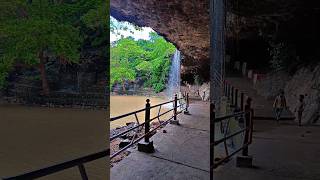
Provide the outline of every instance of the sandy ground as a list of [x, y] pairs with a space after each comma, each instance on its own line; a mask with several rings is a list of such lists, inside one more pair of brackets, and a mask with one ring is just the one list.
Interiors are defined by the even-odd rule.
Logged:
[[[109, 125], [106, 120], [106, 112], [102, 110], [66, 109], [58, 108], [51, 108], [31, 107], [12, 105], [0, 105], [0, 112], [0, 177], [7, 177], [27, 172], [76, 158], [106, 149], [109, 145], [108, 141], [109, 137]], [[89, 179], [108, 179], [109, 173], [109, 163], [107, 158], [85, 164]], [[73, 168], [41, 179], [79, 180], [80, 176], [77, 168]]]

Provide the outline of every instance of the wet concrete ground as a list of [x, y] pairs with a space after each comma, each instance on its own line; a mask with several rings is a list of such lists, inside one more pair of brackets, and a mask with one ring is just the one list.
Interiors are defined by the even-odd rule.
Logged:
[[[304, 126], [300, 127], [292, 120], [281, 120], [279, 124], [273, 119], [272, 104], [268, 101], [259, 96], [248, 86], [246, 92], [255, 99], [254, 107], [257, 113], [262, 117], [271, 117], [271, 119], [261, 120], [254, 120], [253, 142], [249, 148], [249, 155], [253, 156], [253, 168], [240, 168], [236, 167], [235, 162], [236, 156], [241, 154], [241, 152], [231, 158], [229, 162], [222, 165], [215, 169], [213, 179], [218, 180], [320, 180], [320, 126]], [[168, 133], [158, 132], [153, 138], [156, 150], [155, 154], [147, 154], [139, 152], [135, 149], [131, 149], [132, 153], [126, 158], [111, 169], [111, 180], [118, 180], [130, 179], [135, 180], [143, 180], [147, 179], [154, 180], [174, 179], [175, 180], [204, 180], [209, 179], [209, 104], [199, 102], [191, 105], [190, 111], [192, 115], [188, 116], [184, 115], [180, 118], [181, 126], [169, 125], [165, 128]], [[288, 112], [285, 116], [289, 117], [293, 115]]]
[[280, 122], [279, 125], [272, 121], [257, 120], [255, 123], [253, 143], [249, 149], [249, 154], [253, 156], [253, 162], [254, 168], [239, 168], [235, 167], [235, 158], [227, 164], [224, 165], [216, 169], [214, 173], [214, 179], [221, 180], [228, 180], [232, 179], [245, 180], [315, 180], [320, 180], [320, 173], [319, 169], [320, 165], [320, 126], [312, 126], [298, 127], [294, 122], [286, 121]]
[[191, 105], [190, 111], [191, 115], [179, 115], [180, 126], [168, 124], [164, 129], [168, 132], [164, 134], [162, 130], [152, 137], [156, 151], [154, 154], [147, 154], [139, 152], [135, 149], [131, 149], [132, 153], [127, 157], [111, 168], [111, 180], [147, 180], [162, 180], [166, 179], [175, 180], [188, 180], [209, 179], [209, 161], [210, 157], [209, 142], [209, 104], [201, 102], [196, 102]]

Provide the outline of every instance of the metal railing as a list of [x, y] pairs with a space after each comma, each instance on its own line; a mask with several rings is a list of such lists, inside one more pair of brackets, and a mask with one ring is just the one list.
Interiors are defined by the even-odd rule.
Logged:
[[[228, 161], [234, 155], [241, 151], [243, 156], [248, 156], [248, 146], [252, 143], [253, 121], [253, 111], [251, 108], [251, 98], [247, 96], [245, 105], [244, 102], [245, 95], [242, 91], [239, 97], [239, 90], [231, 85], [227, 82], [225, 82], [224, 87], [224, 94], [228, 99], [231, 103], [231, 107], [234, 108], [234, 113], [221, 117], [216, 117], [215, 108], [215, 104], [213, 103], [210, 104], [210, 137], [210, 174], [213, 178], [213, 170], [223, 163]], [[215, 138], [215, 130], [216, 124], [220, 123], [220, 131], [222, 132], [224, 128], [222, 126], [223, 121], [228, 121], [232, 118], [235, 118], [240, 124], [240, 120], [244, 121], [243, 122], [243, 126], [238, 130], [229, 134], [225, 132], [223, 137], [217, 140]], [[227, 141], [235, 136], [244, 134], [242, 143], [240, 147], [230, 152], [228, 148]], [[223, 143], [225, 153], [223, 158], [216, 160], [215, 155], [215, 146], [216, 148], [219, 144]], [[240, 103], [238, 102], [240, 97]]]
[[[151, 149], [150, 151], [146, 151], [138, 147], [139, 151], [149, 152], [153, 152], [153, 143], [150, 144], [150, 138], [156, 130], [169, 122], [171, 122], [175, 124], [179, 124], [177, 117], [182, 112], [188, 113], [189, 101], [189, 94], [185, 93], [182, 98], [177, 99], [177, 95], [175, 95], [174, 100], [168, 101], [157, 105], [151, 106], [149, 98], [146, 102], [145, 108], [132, 112], [122, 115], [116, 117], [112, 117], [110, 120], [111, 122], [119, 120], [126, 117], [134, 115], [137, 125], [119, 133], [115, 135], [110, 138], [110, 142], [120, 137], [129, 133], [129, 132], [136, 131], [132, 138], [131, 142], [111, 155], [110, 158], [111, 159], [115, 157], [129, 148], [140, 141], [144, 138], [144, 143], [148, 145]], [[173, 115], [169, 118], [163, 121], [159, 118], [172, 111], [173, 111]], [[145, 114], [145, 119], [143, 123], [140, 123], [139, 119], [137, 114], [144, 112]], [[161, 113], [162, 107], [172, 103], [174, 107]], [[158, 118], [159, 125], [151, 129], [150, 128], [150, 123]], [[158, 108], [159, 108], [156, 116], [151, 118], [150, 113], [151, 109]], [[144, 126], [144, 134], [138, 138], [138, 132], [139, 134]]]
[[70, 168], [77, 167], [78, 167], [79, 172], [82, 179], [83, 180], [88, 180], [88, 178], [84, 164], [90, 162], [106, 157], [111, 154], [110, 153], [110, 149], [108, 149], [102, 151], [75, 159], [61, 163], [57, 164], [37, 170], [33, 171], [23, 174], [11, 177], [7, 177], [2, 179], [5, 180], [30, 180], [43, 177], [46, 176], [63, 171]]
[[106, 108], [105, 93], [78, 93], [56, 92], [52, 92], [48, 95], [40, 95], [40, 93], [36, 91], [33, 91], [30, 89], [26, 90], [20, 91], [10, 91], [10, 95], [6, 98], [11, 99], [8, 97], [14, 98], [16, 102], [29, 105], [46, 105], [50, 107], [52, 106], [81, 107], [104, 108]]

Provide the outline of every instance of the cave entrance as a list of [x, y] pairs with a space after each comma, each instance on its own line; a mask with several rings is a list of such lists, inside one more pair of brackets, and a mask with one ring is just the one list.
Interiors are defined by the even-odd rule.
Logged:
[[180, 65], [182, 56], [175, 46], [149, 27], [140, 27], [125, 21], [119, 21], [111, 16], [110, 27], [110, 42], [111, 46], [110, 53], [110, 73], [111, 91], [115, 94], [140, 95], [149, 94], [147, 95], [160, 96], [167, 95], [171, 97], [173, 93], [178, 93], [180, 90], [180, 69], [181, 69]]

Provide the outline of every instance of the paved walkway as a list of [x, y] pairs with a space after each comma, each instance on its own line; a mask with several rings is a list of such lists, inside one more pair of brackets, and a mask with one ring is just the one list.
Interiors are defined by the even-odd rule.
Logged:
[[179, 115], [180, 126], [168, 124], [164, 129], [168, 132], [165, 133], [161, 130], [152, 137], [156, 151], [154, 154], [147, 154], [139, 152], [135, 149], [131, 149], [131, 154], [112, 168], [111, 169], [111, 180], [180, 180], [205, 180], [209, 179], [209, 160], [210, 156], [209, 143], [209, 104], [201, 102], [195, 102], [190, 105], [190, 110], [191, 115]]
[[[254, 119], [253, 143], [249, 147], [249, 154], [253, 156], [253, 162], [254, 168], [237, 168], [235, 165], [235, 157], [229, 162], [219, 167], [215, 170], [213, 179], [218, 180], [230, 180], [230, 179], [245, 180], [320, 180], [320, 173], [319, 169], [320, 165], [320, 126], [307, 126], [299, 127], [293, 120], [289, 121], [281, 121], [278, 125], [272, 118], [272, 101], [269, 101], [258, 95], [252, 87], [252, 84], [247, 80], [243, 78], [229, 78], [228, 80], [236, 87], [245, 91], [248, 95], [254, 99], [253, 107], [255, 110], [256, 116], [265, 117], [270, 117], [270, 119], [262, 120]], [[285, 114], [288, 117], [292, 116], [289, 111]]]
[[[240, 92], [244, 92], [246, 95], [250, 96], [253, 100], [253, 104], [252, 104], [255, 111], [255, 117], [261, 119], [271, 119], [274, 117], [273, 104], [273, 100], [268, 100], [262, 96], [258, 94], [257, 94], [256, 90], [253, 88], [253, 84], [251, 80], [250, 82], [249, 79], [240, 77], [230, 77], [226, 79], [236, 88], [238, 88]], [[292, 120], [293, 117], [294, 119], [294, 115], [289, 111], [288, 110], [284, 110], [282, 114], [282, 118], [284, 119], [288, 119]]]
[[266, 120], [255, 121], [253, 144], [249, 148], [249, 154], [253, 156], [253, 162], [254, 168], [237, 168], [235, 165], [235, 157], [228, 163], [216, 169], [214, 173], [214, 180], [230, 180], [234, 179], [241, 180], [320, 180], [320, 173], [319, 169], [320, 165], [320, 127], [314, 126], [298, 127], [295, 123], [287, 121], [285, 122], [281, 122], [278, 126], [275, 122]]
[[[253, 168], [237, 168], [235, 165], [235, 156], [228, 162], [215, 169], [213, 177], [214, 180], [231, 180], [235, 179], [240, 180], [320, 180], [320, 126], [306, 126], [300, 127], [293, 121], [282, 121], [278, 124], [272, 118], [273, 114], [269, 101], [256, 94], [253, 88], [246, 79], [238, 78], [230, 78], [229, 81], [233, 81], [235, 86], [245, 91], [248, 95], [254, 99], [254, 106], [257, 114], [272, 119], [261, 120], [254, 120], [254, 125], [253, 142], [249, 148], [249, 154], [253, 156]], [[132, 153], [123, 160], [114, 166], [111, 170], [111, 180], [186, 180], [209, 180], [209, 104], [198, 102], [191, 105], [190, 111], [192, 115], [188, 116], [183, 114], [180, 118], [181, 126], [171, 125], [166, 125], [167, 134], [160, 131], [153, 137], [156, 152], [152, 154], [147, 154], [139, 152], [135, 149], [131, 149]], [[288, 112], [288, 118], [292, 115]]]

